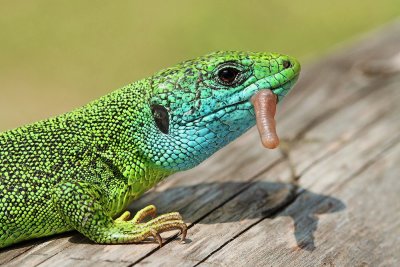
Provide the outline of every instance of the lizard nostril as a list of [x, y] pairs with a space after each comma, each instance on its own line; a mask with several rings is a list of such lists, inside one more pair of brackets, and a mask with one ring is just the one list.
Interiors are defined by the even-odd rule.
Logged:
[[284, 60], [282, 63], [284, 68], [286, 69], [291, 67], [292, 65], [292, 63], [288, 60]]

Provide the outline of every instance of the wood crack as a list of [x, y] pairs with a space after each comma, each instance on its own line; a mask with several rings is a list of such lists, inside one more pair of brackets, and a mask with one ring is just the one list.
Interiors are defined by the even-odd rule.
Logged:
[[[268, 167], [261, 170], [248, 180], [246, 182], [242, 188], [230, 196], [214, 208], [197, 219], [187, 227], [189, 229], [193, 227], [214, 212], [219, 209], [227, 203], [241, 194], [252, 186], [252, 182], [261, 174], [267, 172], [274, 167], [284, 161], [284, 160], [285, 159], [281, 158], [272, 163]], [[128, 266], [133, 266], [141, 262], [146, 258], [153, 254], [162, 248], [158, 247], [150, 251], [145, 255], [130, 265]], [[169, 238], [164, 242], [163, 247], [171, 242], [177, 238], [178, 234], [175, 235]]]
[[[280, 205], [274, 209], [272, 209], [263, 217], [250, 225], [228, 240], [197, 263], [198, 264], [192, 265], [195, 267], [200, 265], [209, 259], [213, 255], [222, 249], [230, 243], [249, 230], [253, 227], [266, 219], [272, 219], [278, 217], [279, 214], [284, 213], [286, 209], [290, 207], [299, 197], [304, 191], [296, 185], [291, 189], [291, 190], [286, 200]], [[360, 175], [364, 172], [368, 170], [368, 168], [381, 158], [384, 154], [388, 152], [400, 143], [400, 135], [399, 135], [386, 145], [383, 150], [370, 160], [368, 161], [355, 172], [336, 188], [333, 191], [342, 187], [351, 180]]]
[[347, 98], [340, 104], [336, 106], [326, 110], [318, 116], [306, 123], [303, 128], [299, 130], [299, 131], [293, 139], [292, 141], [296, 141], [297, 142], [303, 139], [306, 134], [311, 130], [317, 126], [324, 121], [330, 118], [344, 107], [350, 104], [353, 104], [358, 101], [361, 101], [376, 90], [376, 88], [385, 87], [389, 83], [388, 79], [376, 79], [376, 80], [364, 88], [351, 95]]
[[295, 202], [302, 192], [303, 191], [299, 191], [298, 185], [294, 185], [291, 189], [286, 199], [279, 205], [277, 207], [273, 208], [266, 213], [263, 217], [251, 224], [247, 227], [228, 240], [216, 249], [201, 260], [195, 265], [193, 266], [198, 266], [203, 263], [213, 255], [222, 249], [227, 245], [240, 236], [249, 230], [253, 227], [261, 222], [266, 219], [270, 218], [274, 218], [280, 213], [285, 211], [291, 204]]
[[364, 163], [366, 164], [364, 164], [342, 183], [338, 184], [339, 185], [333, 188], [332, 187], [332, 191], [340, 190], [342, 187], [349, 183], [353, 179], [367, 171], [370, 167], [380, 159], [387, 153], [396, 147], [400, 142], [400, 135], [398, 135], [398, 136], [394, 138], [386, 144], [382, 150], [369, 160]]

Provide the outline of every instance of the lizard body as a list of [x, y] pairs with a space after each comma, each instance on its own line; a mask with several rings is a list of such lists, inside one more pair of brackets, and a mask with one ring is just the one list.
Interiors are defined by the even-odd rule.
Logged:
[[296, 81], [300, 71], [300, 64], [292, 57], [271, 53], [217, 52], [192, 60], [186, 61], [174, 67], [158, 72], [153, 76], [128, 85], [69, 113], [9, 131], [0, 134], [0, 248], [25, 240], [73, 230], [77, 230], [97, 243], [129, 243], [138, 242], [152, 236], [160, 242], [160, 232], [172, 229], [180, 229], [185, 233], [186, 227], [179, 213], [174, 212], [162, 215], [145, 223], [145, 218], [156, 214], [156, 208], [151, 205], [138, 212], [130, 221], [128, 211], [118, 217], [131, 202], [168, 175], [194, 167], [247, 130], [255, 124], [255, 118], [250, 99], [259, 89], [269, 88], [281, 99], [286, 95]]

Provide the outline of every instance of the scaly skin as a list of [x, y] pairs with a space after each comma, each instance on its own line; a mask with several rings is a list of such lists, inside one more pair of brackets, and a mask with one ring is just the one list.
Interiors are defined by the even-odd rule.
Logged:
[[[97, 243], [131, 243], [141, 241], [151, 236], [161, 243], [160, 232], [179, 228], [185, 235], [186, 226], [178, 213], [166, 214], [144, 223], [147, 217], [155, 217], [156, 208], [150, 204], [129, 221], [129, 211], [116, 218], [131, 202], [168, 175], [194, 167], [218, 150], [242, 134], [255, 124], [254, 110], [249, 100], [259, 89], [271, 88], [281, 101], [296, 81], [300, 71], [300, 65], [295, 59], [282, 55], [270, 53], [218, 52], [185, 62], [157, 73], [152, 77], [130, 84], [72, 112], [0, 134], [0, 248], [25, 240], [73, 230], [77, 230]], [[224, 76], [221, 72], [230, 72]]]

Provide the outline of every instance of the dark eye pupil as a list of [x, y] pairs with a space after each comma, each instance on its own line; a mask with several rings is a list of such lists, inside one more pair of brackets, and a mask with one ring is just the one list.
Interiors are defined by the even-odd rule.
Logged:
[[290, 68], [292, 66], [290, 61], [286, 60], [284, 62], [283, 60], [283, 65], [285, 69]]
[[227, 67], [227, 68], [222, 69], [218, 72], [218, 76], [220, 80], [224, 83], [228, 84], [232, 84], [236, 79], [239, 73], [239, 70], [236, 69], [231, 67]]
[[156, 104], [153, 104], [151, 108], [154, 120], [156, 124], [156, 125], [159, 129], [159, 130], [165, 134], [168, 134], [169, 130], [169, 115], [167, 110], [164, 106]]

